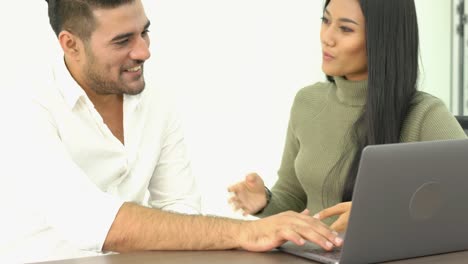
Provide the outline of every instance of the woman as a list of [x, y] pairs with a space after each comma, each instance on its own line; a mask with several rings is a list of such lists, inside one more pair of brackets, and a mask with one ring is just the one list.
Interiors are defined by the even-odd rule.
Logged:
[[245, 180], [228, 188], [234, 195], [230, 200], [236, 209], [242, 209], [245, 213], [262, 217], [288, 210], [301, 211], [307, 208], [317, 218], [326, 222], [333, 230], [342, 231], [346, 229], [360, 154], [365, 146], [370, 145], [403, 142], [466, 138], [466, 136], [456, 120], [440, 100], [430, 95], [416, 90], [418, 70], [418, 28], [414, 0], [326, 0], [324, 9], [320, 34], [323, 52], [322, 68], [329, 82], [312, 85], [299, 91], [292, 106], [286, 141], [278, 179], [271, 192], [264, 187], [263, 180], [255, 173], [247, 175]]

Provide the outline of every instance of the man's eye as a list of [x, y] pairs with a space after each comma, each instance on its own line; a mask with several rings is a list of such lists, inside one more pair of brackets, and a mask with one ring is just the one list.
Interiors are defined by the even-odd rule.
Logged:
[[122, 46], [128, 43], [129, 40], [127, 39], [123, 39], [125, 40], [122, 40], [118, 42], [116, 42], [117, 45], [121, 45]]
[[145, 30], [142, 32], [142, 36], [144, 36], [149, 35], [147, 34], [151, 31], [147, 30]]

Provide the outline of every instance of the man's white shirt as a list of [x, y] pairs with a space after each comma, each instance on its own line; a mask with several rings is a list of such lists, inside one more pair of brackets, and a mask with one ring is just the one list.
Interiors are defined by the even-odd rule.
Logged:
[[[32, 94], [33, 104], [24, 104], [30, 108], [21, 115], [9, 128], [13, 132], [7, 135], [11, 148], [2, 149], [10, 155], [9, 172], [1, 177], [11, 182], [6, 185], [14, 198], [11, 203], [6, 203], [4, 208], [11, 209], [9, 216], [2, 220], [7, 224], [2, 226], [10, 235], [0, 239], [0, 256], [21, 262], [59, 259], [99, 254], [111, 225], [123, 202], [132, 202], [156, 208], [190, 214], [200, 214], [200, 198], [187, 155], [182, 128], [171, 99], [163, 91], [148, 85], [140, 95], [124, 95], [124, 145], [113, 135], [83, 90], [68, 72], [64, 62], [60, 60], [55, 66], [50, 81], [33, 89]], [[7, 179], [6, 174], [16, 180]]]

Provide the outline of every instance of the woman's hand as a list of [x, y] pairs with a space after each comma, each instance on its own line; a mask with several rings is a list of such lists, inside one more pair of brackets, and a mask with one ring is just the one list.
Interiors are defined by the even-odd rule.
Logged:
[[245, 216], [249, 214], [255, 214], [266, 206], [267, 200], [265, 190], [264, 183], [260, 176], [255, 173], [251, 173], [246, 176], [244, 181], [239, 182], [229, 187], [228, 191], [234, 194], [229, 200], [229, 203], [233, 205], [234, 210], [243, 209], [243, 215]]
[[317, 219], [322, 220], [328, 218], [332, 216], [339, 215], [338, 219], [330, 226], [330, 228], [338, 232], [342, 232], [346, 230], [348, 223], [352, 202], [343, 202], [331, 207], [325, 209], [314, 215], [313, 217]]

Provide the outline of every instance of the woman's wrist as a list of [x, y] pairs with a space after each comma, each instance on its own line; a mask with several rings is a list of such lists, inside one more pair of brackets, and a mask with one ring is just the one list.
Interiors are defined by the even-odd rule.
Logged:
[[272, 192], [265, 186], [264, 185], [265, 195], [266, 201], [265, 206], [255, 213], [255, 215], [260, 214], [261, 214], [268, 205], [270, 202], [272, 198]]
[[266, 203], [265, 207], [268, 206], [268, 205], [270, 202], [272, 198], [272, 193], [269, 189], [268, 187], [264, 186], [265, 190], [266, 199]]

